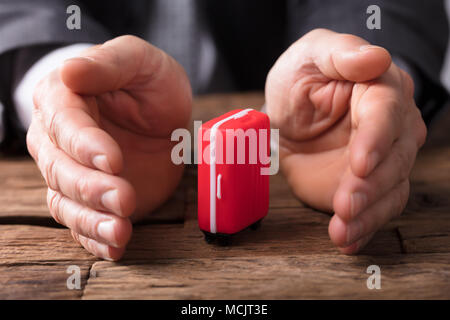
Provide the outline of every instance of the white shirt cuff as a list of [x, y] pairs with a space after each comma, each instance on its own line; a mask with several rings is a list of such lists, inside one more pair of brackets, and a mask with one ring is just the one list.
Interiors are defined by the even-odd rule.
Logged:
[[[85, 49], [92, 46], [92, 44], [80, 43], [59, 48], [47, 54], [37, 61], [25, 74], [13, 92], [13, 100], [16, 110], [18, 118], [24, 130], [27, 130], [31, 122], [32, 111], [33, 107], [33, 93], [36, 86], [41, 79], [59, 66], [66, 60], [76, 56]], [[0, 138], [3, 133], [1, 123], [0, 124]], [[0, 113], [3, 107], [0, 104]]]

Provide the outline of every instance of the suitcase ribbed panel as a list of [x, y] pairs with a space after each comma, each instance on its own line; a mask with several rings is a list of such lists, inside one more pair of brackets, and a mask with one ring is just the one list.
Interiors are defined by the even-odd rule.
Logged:
[[[256, 148], [257, 164], [249, 164], [249, 152], [250, 146], [248, 137], [245, 138], [245, 164], [237, 164], [237, 138], [234, 136], [234, 164], [224, 164], [214, 163], [214, 155], [218, 156], [218, 151], [223, 150], [223, 162], [227, 157], [227, 140], [226, 129], [239, 129], [246, 130], [252, 128], [259, 134], [259, 129], [270, 130], [269, 120], [266, 115], [251, 109], [233, 111], [206, 123], [199, 129], [199, 139], [203, 136], [204, 132], [212, 128], [210, 138], [215, 138], [219, 129], [224, 139], [222, 145], [215, 143], [217, 149], [223, 147], [214, 154], [214, 148], [209, 148], [209, 153], [212, 159], [210, 164], [205, 163], [199, 164], [198, 173], [198, 208], [199, 226], [202, 230], [214, 233], [232, 234], [241, 230], [261, 219], [267, 214], [269, 190], [269, 176], [263, 176], [260, 171], [262, 167], [267, 167], [259, 162], [259, 149], [261, 137], [257, 134]], [[221, 174], [221, 198], [217, 200], [217, 178]], [[209, 143], [204, 141], [199, 149], [199, 157], [203, 154]], [[267, 133], [267, 150], [270, 150], [270, 135]]]

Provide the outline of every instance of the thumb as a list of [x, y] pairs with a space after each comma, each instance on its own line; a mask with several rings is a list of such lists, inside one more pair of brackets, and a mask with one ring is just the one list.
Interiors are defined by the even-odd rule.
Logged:
[[387, 71], [392, 61], [389, 52], [385, 49], [379, 46], [371, 45], [363, 39], [354, 35], [337, 33], [326, 29], [316, 29], [307, 34], [298, 41], [299, 45], [306, 44], [308, 49], [304, 51], [326, 77], [337, 80], [346, 80], [356, 82], [362, 82], [372, 80], [380, 76]]
[[90, 95], [95, 95], [128, 87], [134, 84], [140, 84], [145, 83], [145, 80], [150, 79], [161, 64], [164, 56], [163, 52], [142, 39], [132, 36], [122, 36], [106, 42], [104, 44], [92, 47], [87, 50], [77, 57], [65, 61], [60, 70], [61, 78], [65, 85], [76, 93]]

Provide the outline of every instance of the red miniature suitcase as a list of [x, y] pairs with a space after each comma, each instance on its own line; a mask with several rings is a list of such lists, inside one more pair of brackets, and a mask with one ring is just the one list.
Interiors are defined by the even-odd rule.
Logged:
[[212, 235], [228, 235], [236, 233], [251, 226], [256, 226], [267, 215], [269, 202], [269, 175], [261, 175], [261, 169], [270, 167], [270, 123], [267, 115], [252, 109], [232, 111], [205, 123], [199, 128], [198, 141], [198, 221], [200, 229], [205, 232], [206, 239]]

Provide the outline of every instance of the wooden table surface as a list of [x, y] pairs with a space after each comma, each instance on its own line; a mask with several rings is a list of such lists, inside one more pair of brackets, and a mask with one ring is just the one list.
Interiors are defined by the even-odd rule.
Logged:
[[[188, 166], [181, 184], [172, 199], [145, 221], [134, 227], [134, 234], [124, 258], [119, 262], [100, 261], [73, 242], [67, 229], [56, 224], [49, 215], [46, 205], [46, 188], [37, 168], [30, 159], [0, 159], [0, 299], [24, 298], [29, 299], [132, 299], [233, 299], [366, 298], [370, 299], [401, 298], [450, 298], [450, 148], [447, 124], [438, 124], [420, 155], [412, 175], [412, 189], [408, 206], [401, 217], [391, 222], [377, 234], [359, 256], [346, 256], [339, 253], [329, 239], [327, 230], [330, 216], [305, 207], [291, 193], [283, 177], [279, 175], [271, 177], [270, 210], [260, 230], [244, 232], [235, 237], [232, 246], [222, 247], [206, 244], [196, 224], [196, 166]], [[232, 109], [248, 106], [260, 106], [263, 102], [263, 95], [256, 93], [236, 95], [212, 95], [196, 99], [193, 118], [204, 121]], [[369, 290], [365, 283], [370, 275], [365, 272], [369, 265], [378, 265], [381, 270], [381, 290]], [[67, 289], [67, 268], [72, 265], [80, 266], [81, 274], [81, 289]]]

